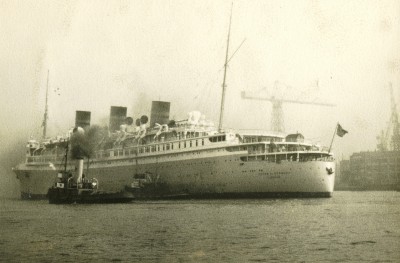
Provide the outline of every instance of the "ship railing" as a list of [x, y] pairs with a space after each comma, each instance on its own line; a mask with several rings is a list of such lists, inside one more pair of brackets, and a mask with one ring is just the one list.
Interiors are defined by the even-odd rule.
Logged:
[[256, 136], [267, 136], [280, 138], [284, 138], [285, 136], [284, 134], [279, 132], [269, 131], [258, 129], [239, 129], [238, 128], [237, 133], [241, 135]]
[[[133, 157], [167, 153], [177, 150], [188, 150], [210, 145], [211, 140], [214, 140], [218, 142], [218, 136], [223, 137], [223, 135], [215, 135], [213, 136], [202, 136], [198, 137], [196, 136], [174, 141], [166, 141], [156, 142], [144, 145], [130, 146], [122, 148], [116, 148], [97, 151], [95, 155], [96, 159], [109, 159], [125, 157]], [[287, 154], [296, 152], [309, 153], [327, 153], [323, 148], [319, 147], [317, 148], [309, 145], [286, 143], [275, 143], [273, 148], [271, 143], [265, 142], [260, 144], [259, 142], [255, 143], [242, 143], [242, 144], [227, 142], [221, 139], [219, 143], [229, 143], [229, 147], [225, 148], [229, 151], [240, 151], [244, 150], [251, 154], [266, 154], [270, 153], [277, 154]], [[214, 148], [216, 142], [212, 142]], [[230, 147], [235, 144], [237, 146]]]
[[183, 140], [172, 141], [168, 141], [157, 143], [148, 144], [144, 145], [132, 146], [124, 148], [119, 148], [97, 151], [95, 155], [97, 159], [114, 158], [121, 157], [136, 156], [140, 155], [141, 156], [148, 155], [165, 153], [170, 152], [176, 150], [187, 150], [199, 148], [205, 146], [207, 146], [209, 137], [202, 136], [198, 137], [187, 138]]
[[240, 157], [241, 161], [264, 161], [276, 163], [285, 162], [300, 162], [321, 161], [334, 161], [333, 157], [329, 155], [323, 155], [323, 153], [317, 152], [313, 152], [313, 154], [308, 153], [306, 154], [302, 151], [295, 152], [283, 152], [267, 153], [261, 154], [263, 153], [255, 153]]
[[62, 158], [64, 157], [58, 156], [29, 156], [27, 157], [26, 158], [26, 163], [44, 163], [55, 162], [62, 161]]

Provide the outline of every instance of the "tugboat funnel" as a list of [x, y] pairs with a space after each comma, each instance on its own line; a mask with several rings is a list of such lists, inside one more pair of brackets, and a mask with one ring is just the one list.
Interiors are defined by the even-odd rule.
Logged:
[[83, 168], [83, 159], [77, 159], [77, 182], [78, 186], [82, 184]]

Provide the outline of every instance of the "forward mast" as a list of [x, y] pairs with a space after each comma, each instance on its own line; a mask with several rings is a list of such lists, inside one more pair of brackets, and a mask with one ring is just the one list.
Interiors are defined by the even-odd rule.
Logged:
[[221, 104], [219, 122], [218, 131], [220, 132], [222, 131], [223, 119], [224, 108], [225, 98], [226, 81], [226, 77], [228, 61], [229, 47], [230, 38], [231, 26], [232, 16], [233, 2], [231, 6], [231, 11], [230, 18], [228, 35], [227, 40], [227, 44], [225, 61], [224, 68], [224, 73], [222, 87], [222, 91]]

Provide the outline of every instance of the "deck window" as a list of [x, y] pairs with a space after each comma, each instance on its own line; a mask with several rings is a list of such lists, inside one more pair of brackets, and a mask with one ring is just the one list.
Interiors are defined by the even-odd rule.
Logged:
[[226, 136], [224, 135], [220, 136], [216, 136], [212, 137], [209, 138], [210, 142], [217, 142], [224, 141], [226, 140]]

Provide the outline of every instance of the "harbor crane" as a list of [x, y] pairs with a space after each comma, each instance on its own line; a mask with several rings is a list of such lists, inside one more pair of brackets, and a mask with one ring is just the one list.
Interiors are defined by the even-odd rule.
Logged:
[[[262, 97], [258, 94], [251, 94], [242, 90], [241, 95], [243, 99], [257, 100], [266, 101], [270, 101], [272, 104], [272, 110], [271, 127], [272, 131], [280, 133], [285, 131], [284, 124], [284, 115], [282, 105], [284, 103], [307, 104], [311, 105], [326, 106], [332, 107], [336, 106], [335, 104], [325, 103], [319, 102], [307, 101], [292, 99], [294, 100], [288, 99], [278, 98], [275, 94], [266, 97]], [[278, 83], [276, 80], [274, 87], [278, 91]]]
[[392, 85], [393, 84], [389, 83], [389, 88], [391, 103], [391, 114], [388, 125], [386, 131], [382, 130], [381, 135], [377, 137], [378, 141], [378, 147], [377, 145], [378, 150], [383, 151], [400, 151], [400, 129], [399, 118], [394, 94]]

